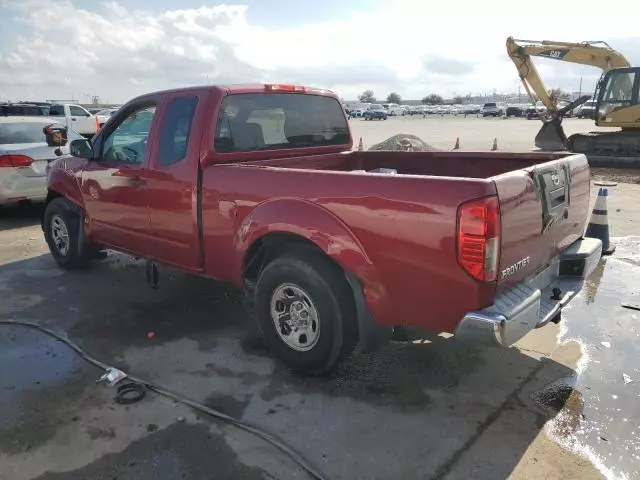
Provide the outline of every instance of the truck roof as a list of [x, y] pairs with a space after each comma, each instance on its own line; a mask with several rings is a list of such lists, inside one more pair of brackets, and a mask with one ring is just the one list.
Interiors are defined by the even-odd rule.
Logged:
[[[162, 90], [140, 95], [135, 99], [141, 99], [149, 96], [153, 96], [161, 94], [196, 91], [206, 89], [222, 91], [227, 94], [254, 93], [279, 93], [293, 93], [290, 89], [294, 86], [293, 84], [275, 83], [269, 83], [265, 84], [257, 83], [252, 84], [237, 84], [215, 85], [204, 85], [171, 89]], [[297, 91], [294, 93], [307, 93], [331, 97], [338, 98], [337, 94], [331, 90], [313, 87], [295, 85], [295, 89], [300, 87], [303, 91]], [[283, 87], [279, 89], [273, 87], [277, 86]]]

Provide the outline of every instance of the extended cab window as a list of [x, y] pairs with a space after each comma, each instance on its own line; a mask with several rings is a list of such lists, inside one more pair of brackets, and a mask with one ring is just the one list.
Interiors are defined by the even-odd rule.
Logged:
[[168, 106], [161, 133], [158, 160], [161, 165], [170, 165], [178, 162], [185, 158], [187, 149], [192, 122], [198, 98], [194, 96], [173, 99]]
[[259, 93], [257, 94], [237, 94], [226, 97], [222, 103], [218, 119], [214, 147], [216, 151], [225, 153], [273, 149], [300, 148], [317, 146], [340, 145], [346, 144], [349, 139], [349, 133], [343, 109], [336, 98], [307, 94]]
[[103, 145], [103, 150], [102, 159], [106, 161], [122, 163], [139, 164], [143, 163], [145, 156], [147, 144], [147, 139], [155, 113], [155, 106], [147, 106], [133, 112], [128, 115], [106, 138]]

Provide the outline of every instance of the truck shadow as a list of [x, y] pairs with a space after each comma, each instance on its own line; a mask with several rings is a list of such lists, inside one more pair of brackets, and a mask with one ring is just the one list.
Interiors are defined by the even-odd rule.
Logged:
[[[329, 478], [461, 478], [507, 478], [518, 465], [548, 419], [555, 417], [571, 396], [571, 389], [534, 395], [552, 381], [572, 375], [573, 370], [548, 358], [541, 361], [515, 349], [480, 349], [461, 345], [450, 338], [429, 334], [403, 342], [393, 342], [373, 354], [356, 354], [329, 377], [313, 378], [295, 375], [274, 361], [256, 334], [252, 304], [242, 292], [216, 282], [163, 269], [158, 291], [146, 287], [143, 264], [124, 255], [110, 254], [108, 258], [91, 266], [87, 271], [67, 272], [60, 270], [48, 254], [0, 266], [0, 288], [6, 301], [0, 304], [1, 317], [29, 320], [62, 331], [97, 358], [136, 373], [136, 365], [127, 365], [127, 352], [153, 349], [157, 357], [177, 355], [171, 345], [188, 339], [199, 353], [216, 359], [223, 345], [236, 344], [233, 354], [220, 359], [219, 365], [204, 365], [187, 357], [179, 359], [185, 375], [204, 383], [202, 369], [210, 380], [229, 378], [230, 390], [223, 393], [230, 401], [212, 405], [270, 428], [277, 428], [311, 456], [318, 454], [307, 446], [309, 428], [322, 450], [336, 455], [348, 448], [352, 455], [367, 455], [371, 471], [363, 476], [350, 470], [352, 463], [345, 460], [325, 465]], [[0, 351], [0, 364], [10, 364], [8, 382], [25, 375], [24, 368], [33, 368], [33, 363], [13, 362]], [[56, 412], [42, 410], [31, 415], [28, 422], [56, 421]], [[44, 401], [48, 391], [33, 390], [29, 387], [30, 402]], [[269, 374], [255, 375], [255, 365], [262, 365]], [[163, 370], [148, 372], [162, 383]], [[42, 365], [54, 365], [57, 360], [43, 356]], [[282, 431], [280, 425], [296, 423], [296, 427]], [[0, 345], [7, 334], [0, 329]], [[494, 449], [501, 449], [501, 455], [492, 455]]]
[[0, 231], [4, 231], [31, 226], [39, 224], [44, 209], [43, 204], [35, 204], [27, 203], [14, 206], [0, 206]]

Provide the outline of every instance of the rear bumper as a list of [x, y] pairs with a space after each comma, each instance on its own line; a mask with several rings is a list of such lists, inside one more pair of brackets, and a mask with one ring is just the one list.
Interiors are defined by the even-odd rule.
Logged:
[[6, 168], [7, 172], [0, 172], [0, 205], [5, 205], [15, 203], [26, 200], [37, 201], [43, 201], [46, 197], [47, 193], [46, 182], [46, 176], [38, 176], [30, 177], [24, 176], [13, 169]]
[[[562, 309], [581, 289], [585, 281], [595, 269], [601, 256], [602, 244], [599, 239], [585, 238], [576, 242], [547, 266], [544, 270], [497, 297], [493, 305], [485, 309], [467, 313], [457, 328], [455, 334], [457, 339], [473, 343], [490, 344], [502, 346], [510, 346], [526, 335], [530, 331], [546, 324], [557, 317]], [[554, 289], [559, 289], [559, 295], [554, 295]]]

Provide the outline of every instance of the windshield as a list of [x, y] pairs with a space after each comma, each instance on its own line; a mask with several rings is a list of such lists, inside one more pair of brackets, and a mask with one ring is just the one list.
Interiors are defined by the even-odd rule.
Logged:
[[317, 146], [344, 145], [349, 142], [349, 132], [344, 112], [340, 104], [335, 98], [311, 95], [271, 93], [229, 95], [222, 103], [214, 143], [215, 150], [222, 153], [274, 149], [302, 148]]
[[496, 107], [496, 103], [485, 103], [484, 106], [486, 108]]
[[[35, 143], [46, 143], [46, 138], [43, 129], [47, 124], [45, 123], [15, 122], [17, 123], [0, 123], [0, 145], [5, 145]], [[68, 141], [84, 138], [72, 130], [68, 130]]]

